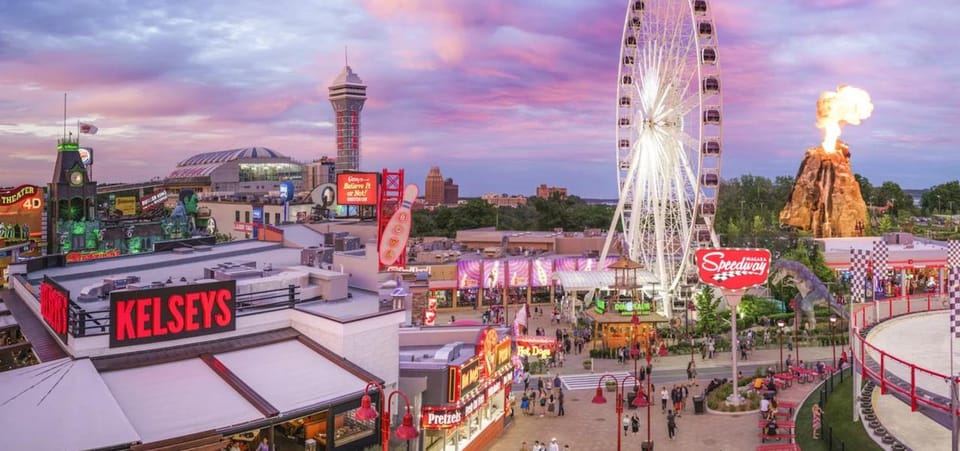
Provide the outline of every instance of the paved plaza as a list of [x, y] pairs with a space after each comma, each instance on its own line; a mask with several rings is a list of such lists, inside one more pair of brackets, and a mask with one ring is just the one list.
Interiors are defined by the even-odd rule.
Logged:
[[[520, 411], [518, 402], [514, 420], [491, 449], [495, 451], [516, 451], [524, 440], [530, 445], [536, 440], [548, 442], [555, 437], [560, 445], [569, 445], [572, 451], [608, 451], [617, 449], [617, 434], [622, 441], [622, 449], [639, 450], [647, 431], [646, 408], [623, 410], [628, 414], [636, 413], [640, 419], [640, 432], [635, 434], [631, 432], [624, 436], [620, 420], [616, 416], [613, 392], [603, 392], [609, 401], [605, 404], [592, 404], [598, 374], [610, 373], [622, 375], [632, 371], [632, 365], [619, 365], [615, 359], [595, 359], [596, 370], [593, 375], [583, 369], [583, 360], [589, 356], [586, 348], [581, 355], [568, 355], [563, 368], [552, 369], [549, 378], [559, 373], [565, 385], [573, 389], [565, 390], [565, 416], [527, 416]], [[758, 413], [693, 415], [692, 399], [678, 421], [677, 437], [673, 441], [668, 439], [665, 415], [661, 413], [658, 402], [651, 410], [651, 436], [657, 450], [754, 450], [759, 443]], [[685, 369], [691, 357], [687, 355], [667, 356], [654, 363], [654, 383], [657, 387], [655, 399], [659, 399], [659, 386], [664, 383], [669, 385], [685, 381]], [[719, 353], [715, 359], [702, 360], [698, 353], [695, 358], [700, 378], [691, 395], [699, 395], [712, 377], [730, 377], [730, 352]], [[752, 366], [775, 366], [779, 358], [779, 348], [755, 350], [744, 364], [749, 368], [743, 374], [752, 374]], [[800, 348], [800, 358], [806, 361], [829, 361], [832, 357], [832, 347]], [[800, 402], [817, 384], [796, 384], [781, 392], [780, 399]], [[548, 336], [553, 336], [557, 326], [544, 317], [531, 319], [530, 330], [543, 326]], [[470, 316], [459, 313], [457, 318]], [[789, 354], [785, 346], [784, 355]]]

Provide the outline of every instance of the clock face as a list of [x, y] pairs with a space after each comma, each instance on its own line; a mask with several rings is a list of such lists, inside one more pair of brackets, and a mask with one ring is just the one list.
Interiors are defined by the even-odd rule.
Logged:
[[82, 185], [84, 182], [84, 178], [83, 173], [79, 171], [75, 171], [70, 173], [69, 180], [71, 185], [76, 186]]

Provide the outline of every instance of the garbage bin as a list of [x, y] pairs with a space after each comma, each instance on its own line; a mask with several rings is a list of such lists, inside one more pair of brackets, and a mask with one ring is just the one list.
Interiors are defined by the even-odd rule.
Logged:
[[644, 451], [653, 451], [654, 449], [654, 442], [652, 441], [645, 441], [641, 442], [641, 450]]
[[705, 397], [701, 395], [701, 396], [693, 396], [694, 408], [694, 413], [699, 415], [705, 413]]

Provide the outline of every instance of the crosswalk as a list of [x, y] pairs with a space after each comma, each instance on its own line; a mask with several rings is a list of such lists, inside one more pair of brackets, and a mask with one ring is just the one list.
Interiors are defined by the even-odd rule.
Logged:
[[[603, 374], [585, 373], [587, 374], [561, 375], [560, 377], [562, 384], [565, 390], [578, 390], [595, 389], [598, 385], [598, 383]], [[611, 374], [621, 381], [631, 373], [625, 372], [614, 372], [609, 374]]]

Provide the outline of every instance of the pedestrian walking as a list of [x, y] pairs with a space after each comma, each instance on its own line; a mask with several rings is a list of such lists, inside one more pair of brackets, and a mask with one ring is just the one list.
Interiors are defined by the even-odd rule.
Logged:
[[628, 431], [631, 424], [631, 420], [629, 416], [625, 414], [623, 417], [622, 423], [624, 434], [624, 436], [627, 436]]
[[556, 438], [552, 438], [551, 442], [547, 449], [547, 451], [560, 451], [559, 445]]
[[634, 435], [636, 435], [639, 431], [639, 421], [640, 421], [637, 415], [633, 414], [631, 418], [631, 429]]
[[688, 382], [694, 384], [696, 383], [696, 376], [697, 374], [695, 362], [691, 359], [687, 367], [687, 372]]
[[565, 415], [564, 404], [564, 394], [562, 390], [560, 390], [558, 397], [558, 410], [557, 415], [559, 416], [563, 416]]
[[667, 415], [667, 424], [669, 439], [674, 440], [677, 430], [676, 417], [673, 412], [674, 411], [669, 411]]
[[669, 399], [669, 393], [665, 385], [661, 390], [661, 403], [662, 413], [665, 413], [667, 408], [667, 403]]

